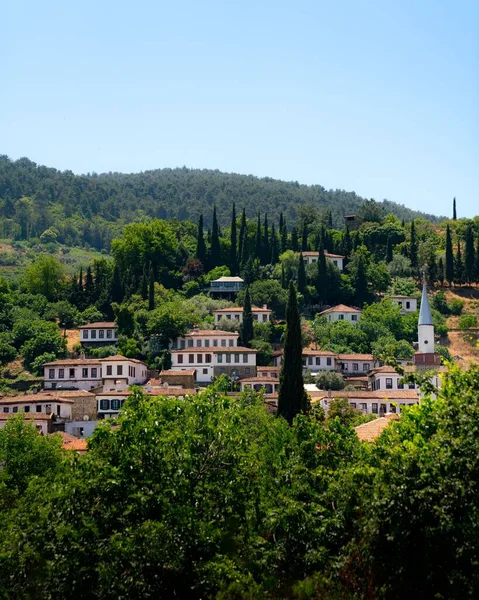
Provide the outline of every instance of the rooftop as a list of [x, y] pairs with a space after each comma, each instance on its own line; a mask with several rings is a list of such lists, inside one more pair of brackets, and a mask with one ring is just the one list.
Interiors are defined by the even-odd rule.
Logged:
[[246, 352], [255, 353], [258, 351], [254, 349], [238, 346], [216, 346], [212, 347], [196, 346], [197, 347], [192, 347], [180, 349], [171, 349], [170, 352], [171, 354], [176, 353], [180, 353], [199, 352], [212, 354], [225, 353], [237, 353]]
[[117, 327], [115, 322], [92, 322], [94, 323], [89, 323], [85, 325], [79, 326], [79, 329], [87, 329], [108, 328], [115, 328]]
[[52, 420], [54, 416], [53, 413], [48, 414], [44, 413], [40, 413], [32, 412], [26, 413], [22, 412], [18, 413], [6, 413], [0, 412], [0, 421], [7, 421], [10, 417], [14, 417], [20, 415], [25, 416], [25, 419], [36, 420]]
[[40, 402], [49, 402], [68, 403], [73, 404], [75, 401], [64, 397], [60, 394], [55, 395], [41, 392], [43, 393], [25, 395], [15, 396], [4, 396], [0, 398], [0, 405], [13, 404], [19, 404]]
[[[162, 370], [159, 375], [160, 379], [164, 376], [186, 376], [184, 377], [190, 376], [194, 376], [197, 370], [193, 369], [182, 369], [180, 370]], [[147, 383], [155, 384], [152, 382], [157, 382], [160, 380], [156, 379], [152, 379]]]
[[126, 361], [141, 364], [146, 364], [141, 361], [137, 359], [128, 358], [122, 355], [115, 355], [101, 359], [101, 362], [109, 362]]
[[337, 356], [339, 360], [348, 360], [367, 361], [373, 361], [374, 359], [373, 355], [371, 354], [338, 354]]
[[311, 396], [314, 401], [319, 401], [324, 399], [339, 398], [372, 400], [376, 399], [381, 400], [388, 400], [393, 402], [396, 400], [418, 400], [419, 396], [417, 390], [378, 390], [374, 391], [368, 390], [364, 390], [344, 391], [346, 390], [328, 392], [320, 391], [316, 393], [312, 391]]
[[[239, 307], [233, 306], [233, 307], [218, 309], [211, 311], [214, 313], [221, 313], [238, 312], [242, 312], [244, 311], [244, 307]], [[266, 306], [265, 306], [261, 308], [259, 307], [253, 306], [252, 308], [252, 312], [273, 312]]]
[[193, 329], [186, 333], [184, 337], [213, 336], [239, 337], [239, 334], [236, 332], [232, 332], [220, 330], [207, 330]]
[[76, 366], [80, 365], [101, 366], [99, 359], [94, 359], [78, 358], [74, 359], [70, 358], [71, 359], [61, 359], [54, 361], [48, 362], [43, 364], [44, 367], [53, 366]]
[[371, 442], [378, 438], [381, 433], [390, 425], [391, 421], [396, 420], [398, 417], [392, 414], [385, 417], [381, 417], [373, 420], [367, 423], [354, 427], [360, 441], [364, 441]]
[[213, 281], [210, 283], [223, 282], [244, 282], [244, 281], [241, 277], [235, 276], [223, 276]]
[[339, 313], [347, 312], [356, 313], [360, 313], [363, 311], [360, 309], [354, 308], [343, 304], [340, 304], [325, 310], [317, 314], [321, 315], [336, 312], [341, 312]]

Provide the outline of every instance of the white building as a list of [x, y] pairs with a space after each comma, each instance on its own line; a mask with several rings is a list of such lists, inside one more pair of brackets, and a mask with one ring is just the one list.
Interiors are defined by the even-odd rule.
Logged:
[[234, 295], [242, 289], [244, 285], [244, 280], [237, 276], [224, 276], [210, 282], [210, 292], [213, 294], [218, 294], [222, 296], [230, 296]]
[[[345, 257], [341, 255], [332, 254], [325, 251], [324, 253], [327, 260], [331, 262], [341, 271], [343, 271], [344, 265], [344, 261]], [[304, 263], [307, 265], [313, 264], [317, 262], [319, 257], [319, 251], [303, 251], [302, 254]]]
[[[218, 326], [219, 322], [222, 318], [229, 320], [236, 321], [241, 324], [243, 320], [243, 307], [230, 307], [228, 308], [213, 310], [212, 313], [214, 317], [215, 326]], [[260, 323], [266, 323], [271, 320], [272, 312], [265, 304], [262, 308], [256, 307], [252, 307], [253, 320]]]
[[121, 355], [115, 355], [101, 360], [103, 392], [114, 391], [122, 391], [126, 390], [133, 385], [141, 385], [147, 381], [147, 365], [138, 360], [127, 358]]
[[402, 390], [354, 391], [329, 391], [326, 393], [322, 391], [316, 392], [310, 392], [311, 399], [313, 403], [319, 403], [322, 408], [327, 411], [333, 399], [338, 399], [343, 398], [347, 399], [351, 407], [359, 410], [365, 414], [374, 414], [381, 415], [389, 413], [399, 413], [404, 406], [414, 405], [419, 403], [419, 393], [415, 390], [406, 389]]
[[240, 388], [241, 392], [247, 391], [251, 389], [257, 391], [264, 390], [264, 393], [268, 395], [275, 394], [279, 393], [279, 387], [280, 383], [278, 378], [271, 377], [267, 377], [260, 375], [262, 376], [258, 376], [250, 378], [246, 378], [240, 381]]
[[[42, 435], [46, 435], [53, 432], [53, 424], [54, 414], [52, 413], [48, 414], [44, 413], [37, 413], [29, 412], [25, 417], [26, 421], [32, 423], [36, 428], [38, 432]], [[8, 420], [12, 415], [9, 413], [0, 412], [0, 429], [4, 427], [7, 424]]]
[[415, 296], [399, 295], [393, 295], [388, 298], [401, 309], [402, 314], [406, 314], [412, 312], [417, 312], [417, 299]]
[[435, 332], [427, 292], [426, 285], [424, 282], [422, 293], [421, 304], [418, 323], [418, 353], [428, 355], [434, 354]]
[[79, 327], [81, 344], [85, 346], [96, 347], [104, 345], [116, 344], [118, 341], [118, 332], [116, 324], [113, 322], [99, 322], [95, 323], [91, 323]]
[[373, 359], [373, 354], [338, 354], [337, 357], [339, 371], [345, 376], [365, 375], [379, 363]]
[[354, 323], [358, 322], [362, 314], [362, 310], [355, 308], [342, 304], [330, 308], [318, 313], [318, 316], [326, 318], [327, 322], [332, 322], [340, 320], [345, 320]]
[[12, 397], [2, 397], [0, 400], [0, 412], [4, 414], [28, 413], [35, 414], [55, 415], [58, 420], [71, 420], [72, 416], [72, 406], [75, 402], [70, 399], [60, 397], [55, 394], [43, 393], [41, 392], [37, 394], [31, 394]]
[[[314, 375], [324, 371], [333, 371], [337, 370], [336, 354], [333, 352], [316, 349], [306, 348], [302, 350], [303, 373], [306, 374], [309, 372]], [[273, 353], [273, 363], [275, 367], [279, 368], [282, 362], [283, 350]]]
[[102, 385], [101, 366], [100, 359], [93, 359], [79, 358], [77, 359], [62, 359], [50, 362], [44, 364], [44, 389], [69, 389], [90, 390]]

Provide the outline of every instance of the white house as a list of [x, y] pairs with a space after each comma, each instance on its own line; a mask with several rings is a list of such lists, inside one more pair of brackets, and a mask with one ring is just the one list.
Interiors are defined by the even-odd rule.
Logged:
[[247, 391], [252, 389], [256, 391], [264, 390], [265, 394], [269, 395], [278, 393], [280, 384], [278, 378], [270, 377], [266, 377], [262, 375], [254, 377], [251, 378], [247, 378], [240, 380], [240, 389], [242, 392]]
[[327, 411], [331, 403], [334, 398], [344, 398], [348, 400], [350, 406], [359, 410], [365, 414], [373, 414], [382, 415], [388, 413], [400, 412], [403, 407], [420, 403], [418, 391], [410, 389], [403, 390], [353, 391], [328, 391], [310, 392], [312, 403], [319, 403], [321, 407]]
[[318, 316], [324, 317], [329, 322], [333, 322], [339, 320], [345, 320], [354, 323], [358, 322], [362, 314], [362, 310], [344, 305], [345, 304], [340, 304], [325, 310], [319, 313], [318, 312]]
[[373, 354], [338, 354], [337, 357], [338, 369], [344, 376], [365, 375], [379, 363], [373, 359]]
[[[26, 421], [32, 423], [36, 428], [38, 432], [42, 435], [46, 435], [53, 432], [53, 421], [54, 417], [53, 413], [48, 414], [44, 413], [39, 413], [31, 412], [25, 415]], [[0, 428], [2, 428], [7, 424], [8, 420], [12, 415], [9, 413], [0, 412]]]
[[213, 294], [217, 294], [224, 295], [228, 296], [233, 295], [240, 291], [244, 285], [244, 280], [237, 276], [224, 276], [210, 282], [210, 292]]
[[[324, 254], [327, 260], [331, 262], [342, 272], [344, 267], [344, 262], [345, 256], [333, 254], [326, 251], [325, 250]], [[302, 254], [304, 263], [308, 265], [313, 264], [317, 262], [319, 257], [319, 251], [303, 251]]]
[[62, 359], [50, 362], [44, 363], [44, 385], [45, 389], [70, 389], [89, 390], [102, 385], [101, 366], [100, 359], [93, 359], [79, 358], [77, 359]]
[[13, 397], [2, 397], [0, 400], [0, 413], [7, 414], [25, 413], [38, 414], [53, 415], [60, 420], [71, 420], [72, 416], [72, 410], [73, 400], [61, 397], [55, 394], [43, 393], [41, 392], [37, 394], [22, 395]]
[[[222, 318], [235, 321], [242, 323], [243, 319], [243, 307], [232, 307], [228, 308], [213, 310], [212, 313], [214, 317], [215, 326], [218, 326], [219, 322]], [[262, 308], [256, 307], [252, 307], [253, 320], [262, 323], [266, 323], [271, 320], [272, 312], [265, 304]]]
[[[111, 391], [98, 393], [96, 397], [98, 405], [98, 415], [99, 419], [113, 418], [117, 417], [121, 409], [129, 396], [131, 392], [127, 391]], [[153, 398], [165, 397], [172, 398], [183, 398], [193, 395], [197, 393], [195, 389], [186, 389], [178, 387], [171, 387], [167, 385], [160, 390], [157, 389], [154, 393], [150, 393], [145, 389], [144, 391]]]
[[147, 365], [138, 360], [127, 358], [121, 355], [117, 355], [101, 359], [103, 392], [116, 391], [122, 391], [126, 390], [133, 385], [141, 385], [147, 381]]
[[279, 379], [279, 375], [280, 369], [279, 367], [265, 366], [258, 366], [257, 369], [257, 375], [260, 376], [272, 378]]
[[[305, 374], [309, 372], [313, 375], [317, 375], [319, 372], [326, 371], [333, 371], [337, 370], [336, 355], [334, 352], [316, 349], [306, 348], [302, 352], [302, 360]], [[282, 362], [283, 350], [273, 353], [273, 363], [275, 367], [280, 367]]]
[[81, 344], [85, 346], [98, 347], [103, 345], [116, 344], [118, 341], [118, 332], [116, 324], [113, 322], [99, 322], [95, 323], [91, 323], [79, 327]]
[[388, 298], [395, 304], [397, 304], [403, 314], [406, 314], [412, 312], [416, 312], [418, 308], [417, 305], [417, 299], [415, 296], [399, 295], [392, 295]]

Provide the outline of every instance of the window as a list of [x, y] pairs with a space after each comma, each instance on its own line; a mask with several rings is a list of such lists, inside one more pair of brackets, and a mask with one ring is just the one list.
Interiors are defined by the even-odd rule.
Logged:
[[75, 376], [75, 370], [74, 368], [70, 368], [69, 371], [69, 378], [74, 378]]
[[41, 405], [37, 405], [36, 407], [36, 411], [37, 413], [41, 413], [42, 411], [42, 407]]
[[3, 410], [4, 413], [9, 413], [10, 409], [9, 407], [4, 407]]
[[107, 339], [111, 339], [112, 337], [112, 332], [113, 334], [112, 330], [106, 330], [106, 335]]
[[364, 411], [368, 410], [367, 409], [367, 404], [365, 403], [360, 403], [360, 409]]
[[87, 378], [88, 376], [88, 368], [82, 368], [82, 376], [83, 378]]
[[60, 405], [57, 405], [56, 410], [57, 416], [60, 416], [60, 409], [61, 409]]
[[207, 368], [203, 368], [202, 371], [203, 374], [206, 375], [208, 374], [208, 370]]
[[203, 363], [203, 355], [201, 354], [197, 354], [197, 363], [199, 364]]
[[239, 363], [240, 361], [240, 355], [237, 353], [235, 353], [234, 357], [234, 361], [235, 363]]
[[178, 354], [177, 357], [178, 364], [183, 364], [183, 354]]
[[188, 356], [188, 360], [189, 364], [193, 364], [194, 362], [194, 354], [189, 354]]
[[406, 309], [410, 309], [411, 304], [410, 301], [406, 301]]
[[356, 314], [352, 314], [351, 317], [351, 321], [357, 321], [357, 316]]
[[59, 373], [58, 377], [61, 379], [65, 378], [64, 377], [64, 370], [62, 367], [60, 370], [59, 368]]
[[218, 346], [218, 341], [219, 340], [215, 339], [213, 341], [213, 346], [216, 347]]
[[379, 379], [375, 381], [376, 386], [375, 389], [378, 390], [380, 389], [380, 379]]
[[338, 261], [337, 260], [333, 260], [333, 264], [336, 266], [338, 266]]
[[302, 358], [302, 362], [303, 366], [306, 366], [306, 358]]
[[234, 341], [235, 340], [231, 339], [229, 341], [229, 347], [233, 347], [234, 345]]
[[30, 406], [24, 406], [24, 412], [26, 413], [30, 412]]
[[226, 363], [231, 363], [231, 355], [232, 354], [228, 353], [226, 355]]
[[82, 335], [83, 339], [87, 339], [89, 338], [89, 334], [88, 330], [83, 330]]
[[207, 339], [205, 341], [205, 347], [210, 347], [210, 341], [211, 340]]
[[117, 374], [118, 376], [123, 374], [123, 366], [121, 365], [117, 365]]
[[96, 330], [91, 330], [91, 339], [96, 339], [97, 335], [95, 334], [97, 333]]
[[188, 339], [187, 342], [187, 347], [189, 348], [193, 347], [193, 339]]
[[227, 314], [226, 317], [227, 320], [231, 320], [232, 316], [231, 318], [231, 314]]
[[332, 359], [331, 357], [327, 357], [327, 366], [331, 366], [332, 364]]
[[344, 371], [348, 371], [348, 364], [346, 363], [342, 363], [342, 367]]
[[110, 400], [108, 399], [101, 399], [100, 402], [100, 410], [109, 410], [110, 408]]
[[18, 407], [16, 406], [12, 408], [12, 412], [15, 413], [19, 412], [18, 411]]
[[205, 363], [211, 363], [212, 358], [211, 354], [206, 354], [205, 357]]
[[363, 363], [363, 371], [369, 371], [370, 369], [370, 364], [368, 363]]
[[186, 341], [183, 339], [181, 339], [180, 342], [180, 349], [184, 349], [186, 346]]
[[99, 337], [100, 339], [104, 339], [105, 335], [105, 334], [104, 330], [99, 330]]
[[338, 320], [344, 320], [344, 314], [339, 314], [338, 316]]
[[386, 389], [393, 389], [393, 387], [392, 378], [386, 378]]
[[359, 369], [359, 364], [357, 363], [353, 363], [353, 371], [358, 371]]
[[114, 410], [120, 410], [120, 400], [118, 399], [112, 399], [111, 402], [111, 409]]
[[308, 365], [312, 365], [313, 363], [313, 359], [312, 357], [308, 357]]
[[92, 368], [91, 371], [91, 376], [92, 378], [96, 378], [97, 376], [97, 368]]
[[402, 307], [402, 301], [398, 301], [398, 305], [401, 309]]
[[263, 316], [263, 322], [267, 322], [268, 320], [268, 316], [269, 315], [265, 314]]
[[197, 347], [202, 347], [202, 340], [200, 339], [198, 340], [197, 341]]
[[[247, 353], [243, 353], [243, 363], [248, 363], [248, 355]], [[249, 369], [248, 370], [249, 372]]]
[[111, 376], [112, 374], [112, 365], [107, 365], [106, 372], [107, 376]]
[[250, 369], [251, 368], [247, 367], [244, 369], [245, 375], [249, 375], [250, 373]]
[[226, 347], [226, 340], [224, 339], [221, 340], [221, 345], [222, 347]]
[[411, 384], [409, 384], [409, 389], [415, 389], [415, 384], [413, 383]]
[[238, 321], [240, 320], [240, 315], [238, 314], [235, 315], [235, 320]]
[[378, 414], [378, 403], [372, 403], [372, 413], [374, 414]]
[[356, 409], [356, 404], [355, 402], [351, 402], [350, 404], [351, 408]]
[[319, 366], [320, 366], [321, 362], [321, 361], [320, 357], [316, 357], [316, 365]]
[[400, 390], [404, 389], [404, 383], [402, 382], [398, 382], [398, 389], [402, 389]]
[[223, 361], [223, 354], [217, 354], [217, 361], [218, 363], [222, 363]]
[[49, 369], [49, 377], [50, 379], [54, 379], [55, 377], [55, 369]]

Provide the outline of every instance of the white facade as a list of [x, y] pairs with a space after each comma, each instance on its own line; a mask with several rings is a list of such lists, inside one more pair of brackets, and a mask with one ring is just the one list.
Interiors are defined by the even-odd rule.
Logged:
[[120, 355], [101, 359], [103, 392], [114, 391], [122, 391], [133, 385], [140, 385], [146, 382], [147, 378], [147, 366], [139, 360], [133, 359], [129, 359]]
[[[214, 317], [215, 326], [217, 326], [222, 318], [242, 323], [243, 319], [243, 307], [229, 307], [231, 308], [220, 309], [211, 311]], [[271, 319], [272, 311], [265, 306], [262, 308], [252, 307], [253, 321], [261, 323], [268, 323]]]
[[79, 327], [80, 335], [80, 343], [90, 346], [101, 345], [116, 344], [118, 340], [118, 332], [116, 324], [113, 322], [101, 322], [97, 323], [93, 323]]
[[331, 403], [334, 399], [343, 398], [347, 399], [351, 407], [359, 410], [364, 414], [376, 414], [399, 413], [404, 406], [411, 406], [419, 403], [419, 396], [416, 390], [405, 389], [396, 391], [337, 391], [331, 392], [326, 395], [322, 392], [317, 393], [313, 392], [310, 393], [313, 403], [317, 402], [327, 412]]
[[236, 332], [230, 332], [218, 330], [200, 330], [192, 330], [183, 336], [176, 339], [170, 345], [170, 350], [194, 348], [202, 348], [233, 347], [238, 345], [239, 334]]
[[82, 358], [84, 359], [68, 359], [55, 361], [44, 364], [44, 385], [45, 389], [66, 389], [71, 388], [83, 390], [90, 390], [99, 386], [102, 384], [101, 364], [99, 360]]
[[378, 365], [371, 354], [337, 354], [338, 368], [343, 375], [348, 376], [358, 376], [365, 375], [372, 369]]
[[195, 369], [196, 373], [195, 379], [199, 383], [210, 383], [213, 377], [225, 373], [229, 375], [236, 375], [238, 378], [246, 376], [252, 376], [256, 374], [256, 351], [249, 348], [245, 348], [237, 346], [233, 346], [221, 347], [199, 347], [171, 350], [172, 365], [170, 370]]
[[4, 414], [16, 414], [18, 413], [54, 415], [60, 419], [71, 420], [72, 414], [72, 407], [73, 401], [69, 400], [52, 397], [47, 397], [39, 393], [33, 400], [31, 395], [25, 397], [19, 396], [8, 398], [4, 398], [0, 400], [0, 412]]
[[353, 323], [357, 323], [360, 319], [362, 312], [362, 310], [351, 307], [344, 305], [338, 305], [331, 308], [318, 313], [318, 316], [324, 317], [328, 322], [332, 322], [340, 320], [348, 321]]
[[408, 313], [417, 311], [417, 298], [413, 296], [396, 295], [389, 297], [392, 302], [398, 306], [403, 314], [407, 314]]
[[[52, 426], [52, 419], [51, 415], [36, 413], [30, 413], [25, 417], [29, 420], [27, 422], [33, 423], [37, 430], [40, 434], [45, 436], [51, 432]], [[0, 412], [0, 429], [4, 427], [7, 423], [9, 418], [12, 417], [10, 413], [6, 413]]]
[[264, 390], [265, 394], [275, 394], [279, 392], [279, 386], [280, 384], [278, 378], [273, 378], [261, 376], [257, 376], [259, 377], [247, 378], [240, 381], [240, 388], [241, 392], [252, 390], [259, 391]]
[[[344, 265], [344, 261], [345, 257], [341, 255], [337, 255], [329, 253], [325, 250], [325, 257], [341, 271], [343, 271]], [[302, 252], [304, 264], [308, 265], [313, 264], [317, 262], [319, 257], [319, 251], [305, 251]]]

